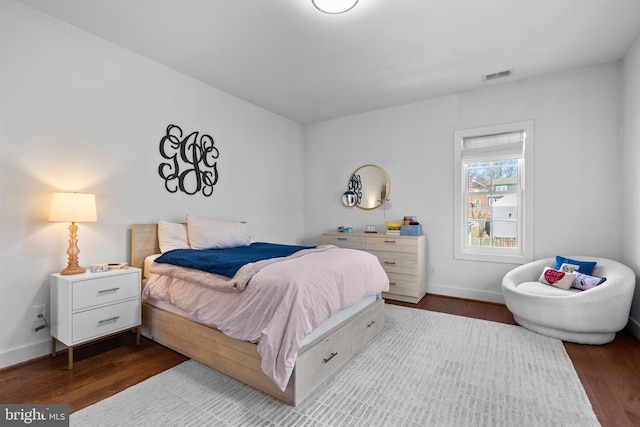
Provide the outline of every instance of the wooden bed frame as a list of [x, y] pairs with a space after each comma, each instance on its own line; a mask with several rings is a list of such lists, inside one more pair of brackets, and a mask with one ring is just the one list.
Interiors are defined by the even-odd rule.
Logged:
[[[279, 389], [271, 379], [264, 374], [261, 368], [261, 358], [257, 351], [258, 345], [228, 337], [216, 329], [163, 309], [144, 303], [142, 311], [142, 334], [157, 342], [223, 373], [288, 404], [297, 405], [325, 380], [347, 361], [382, 329], [384, 322], [384, 301], [378, 297], [375, 302], [356, 313], [300, 349], [294, 371], [284, 392]], [[132, 229], [131, 266], [144, 268], [144, 261], [147, 256], [160, 253], [157, 232], [157, 224], [133, 224]]]

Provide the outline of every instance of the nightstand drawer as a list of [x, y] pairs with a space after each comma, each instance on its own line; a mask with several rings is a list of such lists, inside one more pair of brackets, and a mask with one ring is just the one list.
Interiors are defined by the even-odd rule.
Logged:
[[338, 235], [333, 235], [327, 234], [322, 236], [322, 244], [328, 244], [333, 245], [344, 248], [361, 249], [365, 249], [365, 237], [361, 236], [356, 236], [345, 233]]
[[138, 296], [140, 293], [139, 275], [135, 274], [120, 274], [93, 278], [90, 280], [80, 281], [73, 283], [72, 307], [73, 311], [94, 306], [116, 302]]
[[73, 314], [73, 343], [79, 342], [93, 338], [98, 337], [130, 327], [136, 326], [140, 324], [141, 315], [140, 302], [137, 298], [132, 300], [95, 309]]

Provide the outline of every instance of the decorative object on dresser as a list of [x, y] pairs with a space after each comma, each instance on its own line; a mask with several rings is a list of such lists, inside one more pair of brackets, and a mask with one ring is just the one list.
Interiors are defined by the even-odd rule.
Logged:
[[55, 274], [50, 275], [50, 295], [52, 344], [51, 353], [52, 357], [56, 357], [56, 340], [68, 346], [68, 368], [73, 369], [73, 351], [74, 347], [129, 330], [136, 330], [138, 345], [141, 321], [141, 303], [140, 298], [141, 270], [137, 268], [127, 268], [101, 272], [70, 276]]
[[425, 235], [394, 235], [376, 234], [361, 232], [345, 233], [337, 231], [330, 231], [322, 234], [322, 243], [334, 245], [340, 247], [364, 250], [377, 256], [382, 266], [389, 277], [390, 285], [389, 292], [382, 292], [383, 298], [413, 303], [418, 303], [426, 293], [427, 273], [427, 243]]
[[95, 198], [95, 195], [83, 193], [61, 193], [55, 192], [53, 196], [50, 210], [49, 221], [72, 222], [69, 227], [70, 235], [68, 253], [68, 263], [67, 267], [60, 271], [60, 275], [67, 275], [80, 274], [86, 272], [85, 268], [79, 266], [78, 255], [80, 251], [77, 245], [77, 227], [76, 222], [96, 222], [97, 218]]

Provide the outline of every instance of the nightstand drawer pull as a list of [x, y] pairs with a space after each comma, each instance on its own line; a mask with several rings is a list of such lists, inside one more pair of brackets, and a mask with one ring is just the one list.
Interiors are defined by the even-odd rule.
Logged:
[[348, 239], [344, 237], [337, 237], [336, 240], [345, 241], [349, 240]]
[[384, 243], [389, 243], [394, 244], [397, 242], [394, 240], [385, 240]]
[[384, 261], [384, 264], [389, 265], [396, 265], [396, 262]]
[[371, 321], [368, 325], [367, 323], [367, 328], [369, 328], [373, 326], [376, 322], [375, 320], [373, 321]]
[[323, 359], [323, 363], [327, 363], [337, 355], [338, 353], [331, 352], [331, 355], [327, 358]]
[[119, 290], [120, 288], [118, 287], [114, 287], [116, 288], [107, 289], [98, 291], [98, 294], [102, 294], [106, 293], [115, 292]]
[[389, 285], [392, 286], [396, 286], [396, 283], [394, 282], [389, 282]]
[[116, 321], [121, 317], [119, 316], [115, 316], [107, 319], [101, 320], [97, 323], [100, 325], [107, 324], [105, 323], [110, 323]]

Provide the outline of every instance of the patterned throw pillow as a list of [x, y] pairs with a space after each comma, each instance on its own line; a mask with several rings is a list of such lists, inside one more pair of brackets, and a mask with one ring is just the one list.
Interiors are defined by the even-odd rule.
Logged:
[[571, 287], [574, 282], [576, 278], [576, 274], [557, 270], [550, 267], [545, 267], [543, 272], [539, 279], [539, 282], [556, 287], [567, 290]]
[[591, 289], [597, 286], [606, 281], [606, 278], [595, 277], [584, 274], [577, 272], [576, 277], [572, 286], [574, 288], [585, 290]]

